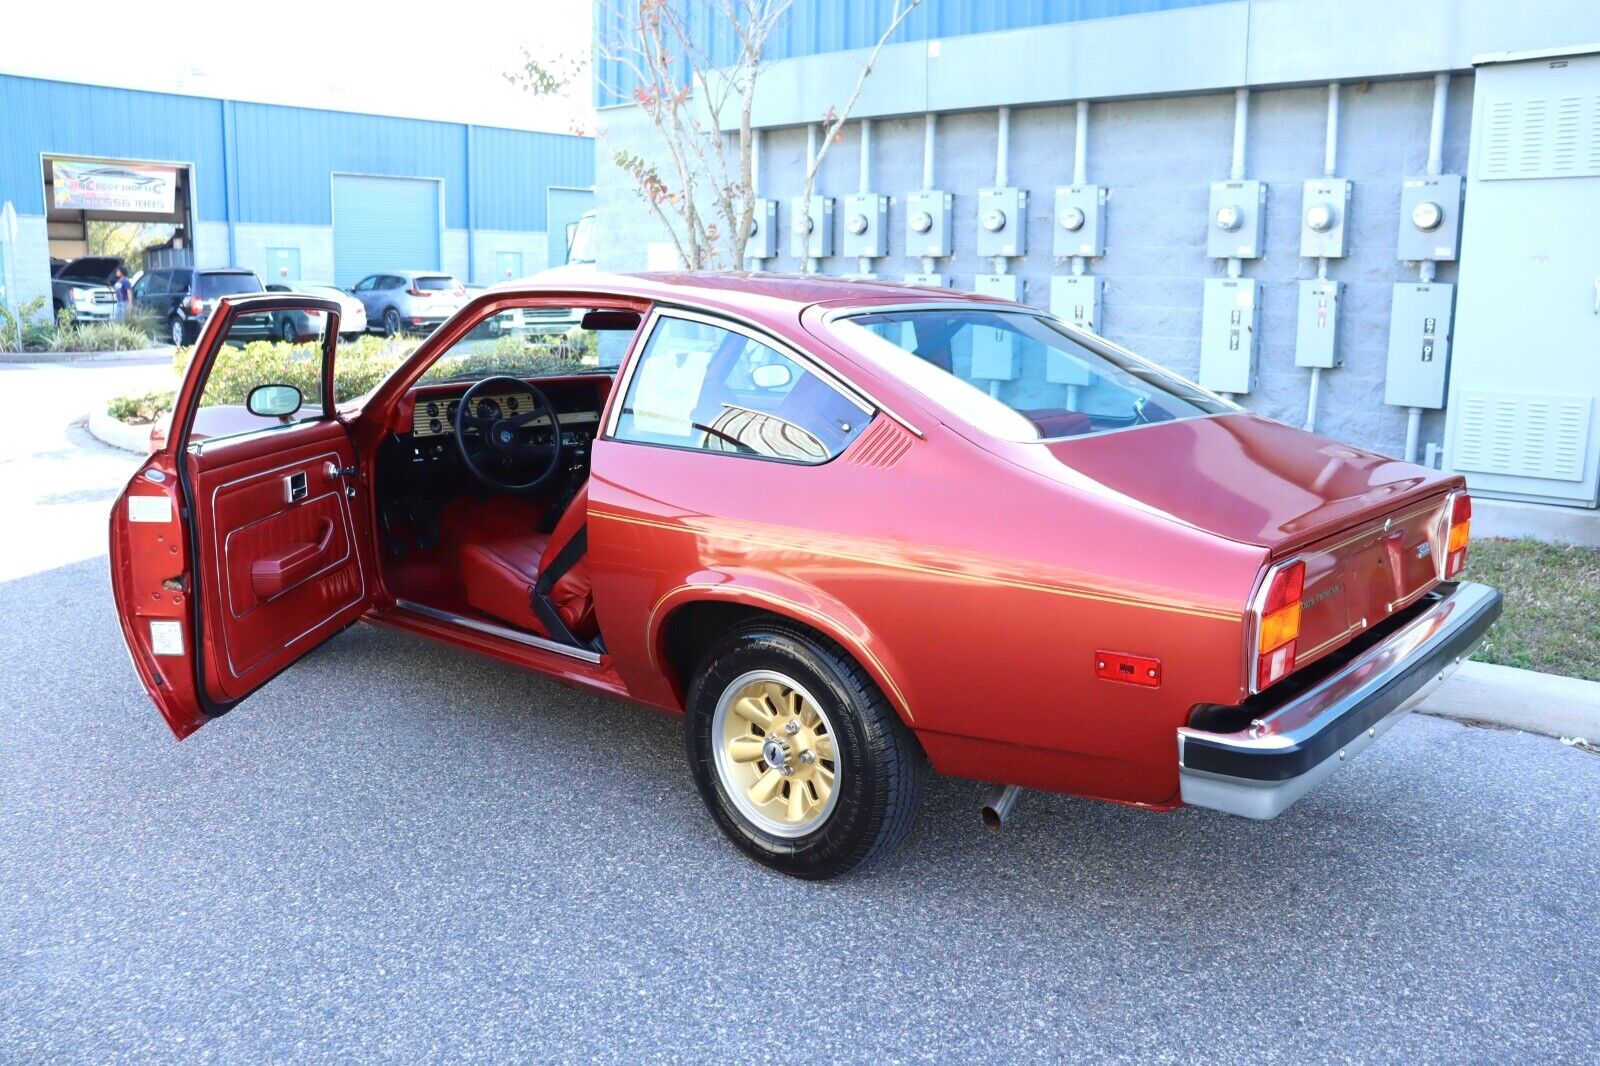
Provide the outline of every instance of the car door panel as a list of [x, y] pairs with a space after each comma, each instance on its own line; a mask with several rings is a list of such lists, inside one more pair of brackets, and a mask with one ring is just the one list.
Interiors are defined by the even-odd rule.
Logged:
[[[222, 593], [207, 626], [219, 643], [220, 657], [210, 664], [222, 692], [238, 699], [256, 685], [286, 664], [276, 659], [299, 655], [298, 641], [329, 621], [365, 604], [367, 577], [354, 550], [354, 519], [337, 472], [330, 479], [325, 472], [330, 463], [335, 470], [352, 465], [353, 455], [338, 423], [321, 423], [275, 431], [308, 438], [265, 459], [226, 460], [226, 441], [212, 453], [195, 457], [193, 479], [200, 509], [212, 512], [211, 536], [202, 540], [201, 563], [212, 571]], [[304, 477], [308, 494], [292, 502], [287, 501], [286, 484], [290, 477]]]

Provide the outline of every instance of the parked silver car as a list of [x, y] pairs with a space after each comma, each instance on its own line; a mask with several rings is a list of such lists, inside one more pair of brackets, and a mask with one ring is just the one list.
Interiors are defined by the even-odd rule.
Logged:
[[[366, 333], [368, 322], [364, 305], [354, 296], [332, 286], [271, 284], [266, 286], [266, 291], [282, 293], [295, 292], [334, 300], [341, 305], [340, 326], [340, 337], [349, 340]], [[313, 322], [304, 311], [286, 311], [275, 314], [275, 333], [279, 339], [292, 343], [322, 336], [321, 322]]]
[[456, 278], [438, 271], [399, 271], [369, 275], [351, 288], [350, 293], [364, 305], [368, 322], [390, 335], [406, 332], [426, 332], [432, 330], [461, 308], [467, 298], [466, 287]]

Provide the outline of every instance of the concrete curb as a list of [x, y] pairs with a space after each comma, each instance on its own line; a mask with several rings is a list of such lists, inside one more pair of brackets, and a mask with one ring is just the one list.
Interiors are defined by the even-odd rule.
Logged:
[[91, 435], [107, 445], [143, 456], [149, 453], [150, 425], [137, 426], [125, 424], [113, 418], [103, 410], [90, 412], [87, 421], [87, 428]]
[[0, 363], [45, 364], [88, 362], [107, 362], [158, 359], [172, 359], [174, 349], [170, 347], [113, 352], [0, 352]]
[[1424, 713], [1472, 722], [1481, 722], [1553, 737], [1581, 737], [1600, 743], [1600, 682], [1469, 661], [1417, 707]]

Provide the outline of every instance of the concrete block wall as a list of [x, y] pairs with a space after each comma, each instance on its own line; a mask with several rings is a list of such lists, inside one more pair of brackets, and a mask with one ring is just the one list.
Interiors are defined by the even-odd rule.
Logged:
[[[1105, 256], [1087, 262], [1087, 272], [1107, 279], [1101, 329], [1107, 336], [1191, 378], [1197, 374], [1204, 278], [1224, 275], [1226, 263], [1206, 256], [1209, 183], [1229, 177], [1235, 100], [1231, 92], [1099, 102], [1090, 107], [1087, 178], [1110, 189]], [[1347, 283], [1339, 324], [1343, 367], [1324, 372], [1317, 429], [1330, 436], [1393, 454], [1403, 451], [1406, 411], [1382, 404], [1392, 286], [1418, 274], [1395, 257], [1401, 181], [1424, 170], [1432, 99], [1432, 77], [1344, 85], [1337, 173], [1354, 181], [1349, 256], [1329, 263], [1329, 277]], [[1315, 276], [1316, 262], [1299, 256], [1299, 222], [1303, 181], [1322, 176], [1327, 89], [1324, 85], [1252, 92], [1245, 174], [1269, 183], [1265, 255], [1245, 263], [1243, 273], [1263, 282], [1257, 390], [1239, 400], [1253, 410], [1298, 426], [1305, 420], [1310, 371], [1294, 366], [1298, 280]], [[1009, 270], [1023, 276], [1025, 301], [1048, 307], [1050, 275], [1070, 272], [1070, 263], [1052, 258], [1054, 188], [1072, 182], [1076, 107], [1067, 104], [1013, 108], [1009, 181], [1028, 190], [1028, 255], [1011, 261]], [[991, 264], [975, 254], [977, 190], [994, 183], [997, 114], [991, 110], [939, 116], [934, 185], [955, 194], [954, 254], [936, 265], [954, 286], [967, 289]], [[876, 275], [896, 278], [922, 269], [904, 249], [904, 195], [921, 185], [923, 122], [921, 115], [873, 122], [872, 191], [890, 196], [890, 255], [874, 263]], [[603, 163], [597, 174], [600, 270], [643, 270], [647, 244], [664, 236], [622, 172]], [[805, 130], [793, 127], [766, 133], [760, 194], [780, 199], [781, 251], [788, 252], [789, 199], [803, 184]], [[1443, 168], [1451, 173], [1465, 170], [1473, 79], [1460, 75], [1451, 82]], [[851, 123], [824, 163], [816, 191], [836, 198], [858, 190], [859, 127]], [[604, 111], [608, 139], [647, 152], [653, 135], [635, 108]], [[1423, 420], [1423, 442], [1443, 440], [1443, 412], [1429, 412]], [[821, 262], [823, 273], [854, 274], [857, 262], [837, 257]], [[802, 262], [786, 256], [766, 263], [768, 269], [797, 271]], [[1454, 264], [1439, 264], [1438, 280], [1454, 282]]]
[[472, 252], [472, 276], [475, 283], [490, 285], [508, 280], [497, 268], [497, 256], [504, 251], [521, 255], [522, 267], [521, 276], [527, 276], [542, 270], [550, 265], [548, 233], [479, 230], [474, 233]]
[[45, 314], [50, 314], [49, 303], [51, 288], [47, 224], [43, 216], [17, 215], [17, 239], [15, 247], [9, 250], [11, 270], [10, 290], [5, 297], [7, 309], [16, 308], [37, 297], [46, 297]]
[[270, 248], [294, 248], [299, 250], [300, 282], [329, 285], [334, 283], [333, 231], [331, 226], [285, 225], [238, 223], [235, 232], [235, 244], [237, 251], [237, 266], [255, 271], [267, 285], [282, 281], [272, 271], [272, 262], [268, 254]]

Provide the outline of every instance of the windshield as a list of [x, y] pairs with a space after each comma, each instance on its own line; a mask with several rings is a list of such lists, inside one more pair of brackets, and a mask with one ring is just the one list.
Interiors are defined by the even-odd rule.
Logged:
[[1235, 410], [1233, 406], [1155, 365], [1109, 346], [1091, 349], [1056, 320], [1037, 314], [955, 306], [865, 313], [837, 322], [833, 328], [896, 376], [972, 424], [1002, 439], [1024, 442], [1090, 435], [1159, 422], [1206, 416]]
[[508, 310], [483, 321], [439, 356], [420, 378], [419, 383], [479, 379], [503, 374], [522, 378], [590, 373], [614, 373], [639, 323], [639, 315], [631, 312], [593, 311], [583, 308], [524, 307]]
[[197, 281], [197, 295], [204, 298], [263, 292], [262, 284], [254, 274], [244, 273], [221, 273], [219, 274], [199, 274]]

